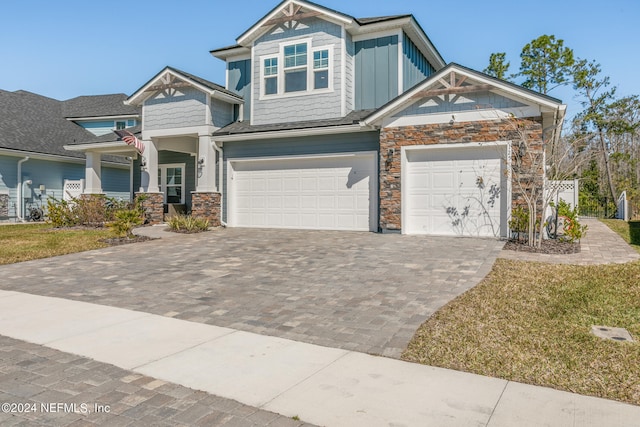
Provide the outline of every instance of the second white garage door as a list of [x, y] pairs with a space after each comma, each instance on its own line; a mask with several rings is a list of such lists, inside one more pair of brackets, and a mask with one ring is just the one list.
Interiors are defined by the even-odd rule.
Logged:
[[277, 159], [230, 160], [228, 181], [229, 185], [229, 226], [252, 227], [371, 231], [377, 231], [376, 210], [377, 190], [376, 153], [357, 153], [359, 154], [324, 157]]
[[405, 150], [405, 156], [402, 187], [403, 207], [403, 231], [408, 234], [456, 235], [473, 236], [505, 236], [507, 231], [507, 184], [503, 156], [504, 147], [478, 145], [470, 147], [449, 147], [445, 148], [429, 147]]

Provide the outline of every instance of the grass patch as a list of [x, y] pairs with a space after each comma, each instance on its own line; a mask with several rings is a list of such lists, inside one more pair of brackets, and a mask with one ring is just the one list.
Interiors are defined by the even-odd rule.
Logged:
[[636, 340], [640, 339], [640, 262], [617, 265], [589, 266], [555, 265], [499, 259], [483, 282], [444, 307], [420, 327], [401, 357], [405, 360], [533, 384], [640, 405], [640, 342], [622, 343], [599, 339], [590, 333], [591, 325], [603, 325], [627, 328]]
[[107, 247], [108, 245], [99, 241], [110, 236], [110, 232], [105, 229], [55, 229], [46, 224], [27, 224], [23, 225], [0, 225], [0, 265], [51, 257], [66, 254]]
[[618, 234], [635, 249], [640, 253], [640, 221], [631, 221], [627, 222], [617, 219], [599, 219], [603, 223]]

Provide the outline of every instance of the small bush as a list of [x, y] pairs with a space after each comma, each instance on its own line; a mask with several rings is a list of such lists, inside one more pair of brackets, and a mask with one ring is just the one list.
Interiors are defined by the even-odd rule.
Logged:
[[572, 243], [581, 239], [586, 233], [588, 226], [580, 224], [578, 218], [578, 208], [571, 209], [570, 205], [562, 199], [560, 199], [556, 207], [552, 202], [551, 206], [556, 208], [558, 218], [562, 220], [563, 235], [559, 238], [564, 241], [568, 241]]
[[167, 222], [169, 229], [176, 232], [195, 233], [200, 232], [207, 231], [209, 227], [209, 220], [203, 218], [195, 217], [188, 215], [176, 215], [169, 218]]
[[140, 210], [134, 208], [132, 209], [127, 209], [119, 210], [114, 213], [115, 220], [110, 223], [109, 227], [117, 237], [123, 237], [130, 238], [134, 237], [132, 231], [135, 227], [143, 224], [143, 219]]
[[61, 200], [51, 197], [47, 199], [47, 214], [48, 220], [54, 227], [58, 228], [74, 226], [78, 224], [78, 219], [76, 214], [74, 211], [74, 206], [65, 200]]
[[124, 209], [128, 209], [128, 203], [99, 195], [94, 195], [90, 197], [73, 198], [71, 201], [60, 200], [53, 198], [47, 199], [47, 206], [48, 220], [53, 226], [58, 228], [62, 227], [81, 226], [102, 227], [107, 223], [115, 219], [115, 212]]

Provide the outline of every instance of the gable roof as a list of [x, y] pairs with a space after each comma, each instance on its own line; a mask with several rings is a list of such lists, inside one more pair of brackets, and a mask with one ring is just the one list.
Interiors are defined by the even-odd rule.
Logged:
[[245, 55], [249, 53], [252, 42], [268, 31], [284, 19], [277, 16], [280, 12], [302, 19], [317, 16], [345, 27], [353, 35], [359, 35], [392, 29], [402, 29], [412, 40], [433, 66], [437, 69], [444, 67], [446, 63], [440, 54], [413, 15], [409, 14], [358, 18], [337, 11], [307, 0], [284, 0], [236, 39], [237, 44], [209, 51], [214, 56], [223, 60], [233, 56]]
[[[276, 6], [262, 18], [237, 38], [238, 45], [248, 46], [248, 45], [275, 24], [269, 25], [270, 21], [276, 18], [277, 14], [289, 8], [294, 11], [296, 7], [307, 9], [313, 13], [321, 14], [327, 19], [338, 23], [347, 24], [353, 23], [356, 18], [306, 0], [284, 0]], [[306, 16], [306, 13], [301, 14]]]
[[499, 79], [455, 63], [451, 63], [444, 68], [425, 79], [363, 119], [362, 124], [367, 125], [379, 124], [384, 118], [391, 116], [407, 107], [416, 101], [416, 97], [422, 92], [438, 84], [444, 78], [454, 72], [481, 84], [490, 91], [502, 94], [508, 97], [522, 99], [529, 103], [539, 105], [544, 112], [560, 111], [560, 121], [562, 121], [567, 107], [559, 99], [539, 93], [510, 82]]
[[81, 96], [64, 101], [62, 103], [63, 116], [69, 119], [76, 118], [121, 116], [140, 115], [139, 109], [133, 106], [125, 105], [124, 102], [127, 98], [126, 94], [121, 93], [119, 94], [85, 96]]
[[160, 89], [154, 89], [154, 86], [163, 84], [168, 78], [176, 78], [214, 97], [217, 97], [232, 103], [240, 103], [244, 99], [239, 95], [234, 93], [226, 89], [222, 86], [205, 79], [172, 67], [167, 66], [158, 73], [133, 94], [125, 101], [126, 104], [136, 106], [141, 105], [143, 101], [154, 93]]
[[72, 122], [65, 119], [63, 102], [33, 93], [24, 91], [11, 92], [0, 90], [0, 148], [25, 152], [83, 158], [82, 153], [71, 153], [64, 150], [63, 145], [71, 142], [94, 138], [93, 134]]

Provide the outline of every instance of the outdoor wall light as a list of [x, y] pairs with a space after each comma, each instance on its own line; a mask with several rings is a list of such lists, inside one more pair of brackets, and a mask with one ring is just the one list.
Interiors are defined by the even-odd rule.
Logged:
[[393, 157], [395, 153], [395, 149], [393, 148], [389, 148], [391, 149], [388, 149], [386, 158], [385, 162], [385, 166], [386, 170], [389, 170], [393, 161]]

